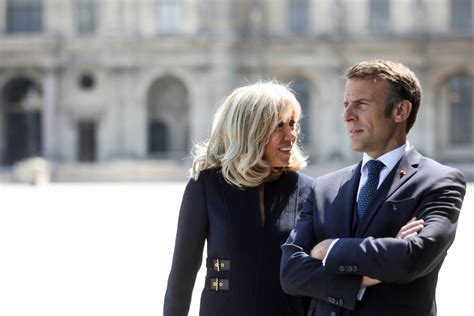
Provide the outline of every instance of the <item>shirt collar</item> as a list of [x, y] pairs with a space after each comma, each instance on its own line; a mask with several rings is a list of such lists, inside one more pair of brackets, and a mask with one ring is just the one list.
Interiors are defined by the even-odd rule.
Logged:
[[[403, 157], [406, 152], [413, 148], [407, 140], [406, 143], [399, 147], [389, 152], [388, 152], [377, 158], [377, 160], [381, 161], [389, 170], [392, 170], [399, 160]], [[364, 153], [363, 156], [362, 162], [362, 166], [361, 170], [363, 170], [364, 169], [366, 164], [369, 160], [373, 160], [372, 156], [371, 158], [367, 153]]]

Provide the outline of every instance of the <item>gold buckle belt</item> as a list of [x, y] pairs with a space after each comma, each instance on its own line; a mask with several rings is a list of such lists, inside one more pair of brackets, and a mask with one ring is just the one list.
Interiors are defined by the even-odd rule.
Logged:
[[229, 280], [227, 279], [213, 278], [209, 278], [211, 279], [207, 279], [206, 286], [210, 289], [217, 292], [217, 291], [224, 290], [229, 290]]
[[206, 266], [209, 270], [210, 269], [214, 270], [218, 272], [222, 271], [226, 271], [230, 270], [230, 260], [225, 260], [217, 258], [218, 259], [210, 259], [208, 258], [206, 262]]

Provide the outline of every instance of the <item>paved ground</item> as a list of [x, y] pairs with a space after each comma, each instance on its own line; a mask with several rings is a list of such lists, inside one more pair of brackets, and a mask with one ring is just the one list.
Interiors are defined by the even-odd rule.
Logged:
[[[0, 184], [0, 316], [71, 316], [75, 315], [86, 316], [132, 316], [161, 315], [163, 298], [171, 260], [178, 210], [185, 183], [167, 183], [141, 184], [57, 184], [39, 187]], [[468, 315], [474, 275], [471, 271], [472, 236], [467, 235], [474, 217], [470, 212], [474, 207], [474, 184], [470, 184], [458, 230], [458, 235], [440, 274], [438, 293], [439, 316]], [[190, 315], [197, 315], [198, 298], [203, 276], [200, 272]]]

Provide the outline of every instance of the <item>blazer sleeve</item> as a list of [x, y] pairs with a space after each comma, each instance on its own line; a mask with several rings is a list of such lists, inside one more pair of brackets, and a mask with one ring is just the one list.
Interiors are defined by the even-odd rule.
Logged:
[[459, 215], [465, 191], [465, 180], [463, 175], [455, 169], [442, 179], [436, 178], [427, 192], [422, 198], [418, 208], [414, 212], [415, 216], [424, 220], [424, 226], [417, 236], [406, 240], [391, 238], [342, 238], [333, 247], [326, 261], [326, 267], [329, 272], [339, 274], [354, 274], [354, 271], [349, 272], [343, 267], [348, 266], [358, 266], [356, 274], [365, 275], [386, 282], [407, 283], [430, 273], [442, 263], [448, 249], [454, 240]]
[[315, 199], [314, 189], [313, 189], [298, 219], [295, 227], [290, 234], [288, 240], [282, 246], [282, 254], [280, 274], [281, 284], [284, 291], [291, 295], [297, 295], [313, 297], [347, 309], [354, 310], [357, 296], [360, 286], [362, 277], [358, 275], [343, 275], [328, 273], [322, 265], [321, 261], [313, 258], [308, 254], [317, 242], [315, 233], [313, 227], [313, 207]]
[[187, 185], [183, 197], [178, 222], [177, 232], [171, 270], [169, 276], [167, 288], [164, 301], [164, 316], [177, 316], [188, 315], [195, 279], [201, 265], [203, 249], [207, 233], [208, 220], [204, 187], [201, 174], [201, 177], [196, 181], [191, 179]]

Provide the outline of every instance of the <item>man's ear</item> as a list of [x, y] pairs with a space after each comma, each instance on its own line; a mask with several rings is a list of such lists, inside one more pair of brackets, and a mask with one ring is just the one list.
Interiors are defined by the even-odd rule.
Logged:
[[393, 113], [395, 121], [395, 122], [400, 123], [407, 120], [410, 114], [412, 109], [412, 105], [410, 101], [406, 100], [404, 100], [400, 102], [394, 107]]

